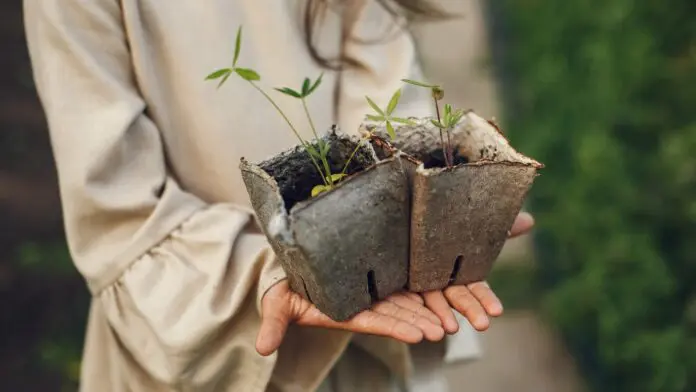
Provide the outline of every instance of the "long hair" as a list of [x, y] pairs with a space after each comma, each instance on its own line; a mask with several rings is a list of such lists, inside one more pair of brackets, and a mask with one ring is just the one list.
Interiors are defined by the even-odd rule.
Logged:
[[[315, 62], [325, 68], [333, 70], [340, 70], [346, 67], [361, 67], [360, 63], [346, 55], [343, 49], [348, 41], [359, 41], [364, 44], [370, 44], [353, 36], [352, 31], [361, 8], [368, 1], [376, 1], [393, 17], [394, 21], [401, 24], [405, 28], [408, 22], [416, 20], [442, 20], [453, 16], [434, 4], [431, 0], [307, 0], [303, 21], [304, 37], [309, 53]], [[313, 40], [316, 27], [321, 23], [322, 17], [330, 5], [337, 5], [341, 7], [341, 15], [342, 21], [340, 50], [338, 55], [333, 58], [326, 57], [320, 53]]]

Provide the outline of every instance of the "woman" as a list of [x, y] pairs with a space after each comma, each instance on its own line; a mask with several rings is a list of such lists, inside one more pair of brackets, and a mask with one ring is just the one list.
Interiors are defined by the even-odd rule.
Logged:
[[[368, 95], [384, 104], [404, 77], [419, 78], [413, 44], [405, 30], [387, 29], [397, 20], [379, 3], [361, 0], [338, 2], [336, 8], [317, 2], [265, 0], [214, 0], [205, 2], [160, 0], [24, 0], [27, 35], [38, 91], [47, 115], [59, 178], [67, 235], [71, 253], [93, 296], [82, 370], [82, 391], [311, 391], [319, 388], [341, 390], [381, 391], [400, 382], [409, 375], [408, 353], [403, 342], [437, 341], [459, 329], [450, 305], [462, 312], [476, 329], [486, 329], [489, 317], [501, 314], [502, 306], [484, 282], [419, 296], [402, 292], [344, 323], [335, 323], [288, 289], [284, 274], [254, 222], [237, 166], [241, 156], [257, 161], [295, 144], [293, 136], [260, 96], [241, 83], [230, 82], [220, 90], [202, 80], [207, 73], [230, 62], [235, 29], [244, 24], [244, 50], [240, 62], [260, 72], [267, 86], [294, 85], [325, 70], [324, 85], [309, 102], [316, 122], [326, 127], [335, 122], [348, 132], [355, 132], [366, 110], [363, 96]], [[427, 100], [416, 91], [405, 90], [402, 109], [412, 115], [428, 115]], [[291, 119], [302, 124], [303, 114], [293, 101], [277, 97]], [[521, 233], [531, 228], [531, 218], [523, 215], [512, 230]], [[405, 4], [426, 11], [422, 2], [401, 0], [387, 5]], [[360, 42], [382, 37], [387, 31], [389, 38], [370, 44]], [[302, 10], [308, 9], [307, 26], [302, 27]], [[330, 59], [328, 72], [320, 59]]]

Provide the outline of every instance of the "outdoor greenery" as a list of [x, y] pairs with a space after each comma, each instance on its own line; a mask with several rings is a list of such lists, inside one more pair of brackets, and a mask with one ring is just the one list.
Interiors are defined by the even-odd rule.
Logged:
[[691, 0], [647, 1], [625, 0], [504, 0], [489, 3], [493, 22], [494, 61], [503, 81], [500, 91], [506, 102], [506, 125], [514, 145], [547, 165], [530, 194], [529, 206], [538, 219], [536, 245], [540, 266], [536, 277], [543, 291], [541, 301], [546, 315], [566, 339], [594, 390], [617, 392], [671, 392], [696, 390], [696, 178], [696, 2]]

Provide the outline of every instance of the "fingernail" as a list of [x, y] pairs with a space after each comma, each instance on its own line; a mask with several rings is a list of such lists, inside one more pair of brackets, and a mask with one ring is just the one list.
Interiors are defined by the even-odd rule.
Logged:
[[457, 333], [459, 329], [459, 325], [458, 322], [451, 320], [449, 320], [446, 327], [449, 334], [453, 334]]
[[490, 310], [491, 316], [498, 316], [502, 314], [504, 310], [502, 304], [498, 303], [492, 305]]
[[483, 331], [487, 329], [489, 325], [489, 321], [488, 317], [484, 316], [480, 316], [476, 319], [475, 324], [475, 328], [480, 331]]

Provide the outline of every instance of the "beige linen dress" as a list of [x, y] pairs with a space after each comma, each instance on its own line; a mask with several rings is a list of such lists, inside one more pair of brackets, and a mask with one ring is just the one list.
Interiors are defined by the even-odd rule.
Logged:
[[[236, 27], [245, 26], [240, 65], [258, 70], [264, 87], [297, 86], [304, 77], [317, 77], [322, 70], [311, 60], [302, 38], [300, 2], [292, 0], [24, 0], [27, 37], [39, 95], [46, 112], [58, 171], [68, 243], [75, 263], [93, 295], [82, 368], [81, 390], [90, 392], [213, 391], [315, 391], [349, 346], [372, 358], [342, 365], [364, 379], [408, 375], [411, 364], [407, 347], [394, 341], [336, 331], [292, 327], [278, 353], [264, 358], [253, 348], [260, 321], [260, 301], [265, 291], [285, 276], [255, 224], [238, 168], [241, 156], [257, 162], [297, 143], [290, 131], [261, 95], [240, 80], [232, 79], [221, 89], [203, 79], [211, 71], [231, 64]], [[419, 77], [412, 38], [404, 30], [378, 45], [348, 45], [348, 53], [367, 65], [366, 69], [345, 71], [338, 103], [333, 94], [338, 73], [327, 72], [322, 86], [309, 101], [316, 123], [325, 129], [336, 121], [344, 131], [354, 133], [367, 110], [365, 94], [384, 106], [404, 77]], [[390, 27], [390, 18], [380, 7], [370, 3], [355, 28], [359, 36], [369, 39], [381, 36]], [[339, 24], [335, 15], [329, 14], [321, 31], [320, 48], [329, 53], [338, 49]], [[405, 89], [402, 110], [414, 115], [428, 114], [428, 101], [415, 90]], [[310, 136], [301, 107], [291, 98], [273, 95], [295, 123]]]

